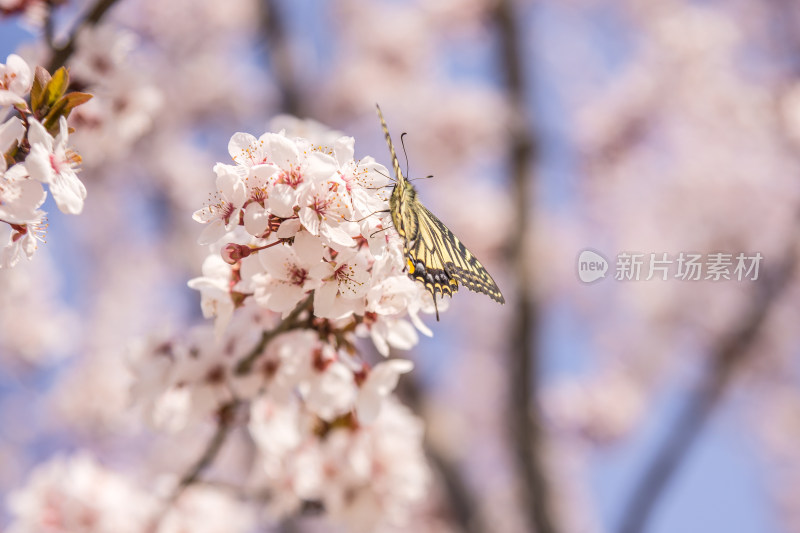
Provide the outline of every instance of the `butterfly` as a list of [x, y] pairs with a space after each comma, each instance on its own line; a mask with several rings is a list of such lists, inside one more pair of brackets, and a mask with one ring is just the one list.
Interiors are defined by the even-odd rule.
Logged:
[[409, 277], [424, 284], [433, 297], [437, 321], [439, 320], [438, 306], [436, 302], [437, 293], [450, 296], [459, 290], [459, 281], [471, 291], [485, 294], [501, 304], [505, 303], [504, 297], [493, 279], [480, 262], [461, 242], [446, 225], [442, 222], [419, 201], [416, 189], [402, 173], [389, 131], [379, 106], [376, 105], [378, 114], [391, 156], [395, 178], [395, 183], [389, 200], [391, 217], [396, 230], [403, 240], [404, 249]]

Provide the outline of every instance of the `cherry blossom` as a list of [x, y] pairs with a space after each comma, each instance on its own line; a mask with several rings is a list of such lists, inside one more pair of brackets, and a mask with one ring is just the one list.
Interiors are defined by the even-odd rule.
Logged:
[[[11, 117], [0, 125], [0, 153], [4, 154], [7, 151], [16, 143], [18, 143], [23, 139], [25, 132], [25, 127], [22, 121], [17, 117]], [[5, 170], [7, 167], [7, 163], [4, 158], [0, 165], [0, 169]]]
[[6, 107], [14, 105], [26, 105], [25, 97], [30, 91], [33, 80], [33, 75], [27, 62], [16, 54], [12, 54], [7, 57], [5, 64], [0, 64], [0, 110]]
[[265, 272], [256, 276], [261, 282], [254, 280], [257, 285], [255, 298], [258, 303], [274, 311], [286, 313], [294, 309], [310, 290], [318, 288], [322, 283], [321, 278], [313, 276], [310, 270], [322, 260], [324, 249], [320, 239], [302, 230], [295, 235], [293, 246], [282, 245], [269, 247], [259, 252], [259, 257]]
[[0, 220], [11, 224], [22, 225], [32, 223], [41, 222], [44, 213], [38, 209], [46, 199], [46, 193], [39, 182], [27, 179], [27, 170], [23, 164], [16, 164], [7, 170], [3, 169], [4, 162], [0, 162]]
[[209, 318], [214, 317], [218, 334], [222, 333], [230, 320], [234, 310], [234, 303], [231, 297], [230, 290], [233, 274], [231, 266], [223, 260], [220, 255], [216, 253], [208, 256], [203, 263], [202, 270], [203, 275], [188, 281], [188, 287], [201, 291], [201, 306], [204, 317]]
[[[408, 349], [418, 341], [415, 330], [403, 317], [408, 313], [412, 324], [425, 334], [431, 334], [416, 314], [421, 310], [430, 312], [429, 295], [403, 273], [404, 262], [400, 240], [385, 218], [377, 215], [388, 208], [385, 200], [374, 190], [388, 183], [388, 171], [369, 157], [357, 161], [353, 159], [354, 146], [352, 137], [339, 136], [331, 147], [316, 145], [303, 138], [289, 138], [283, 133], [266, 133], [257, 138], [248, 133], [235, 133], [227, 146], [235, 165], [219, 163], [214, 168], [217, 175], [217, 194], [223, 199], [195, 212], [194, 219], [206, 225], [200, 241], [209, 243], [217, 239], [210, 250], [226, 249], [226, 267], [220, 259], [207, 260], [209, 273], [190, 282], [191, 288], [202, 289], [204, 315], [217, 317], [218, 328], [222, 329], [235, 307], [252, 296], [258, 305], [287, 315], [307, 296], [313, 292], [313, 315], [333, 320], [355, 319], [359, 335], [372, 335], [381, 353], [387, 354], [389, 346]], [[237, 227], [244, 228], [244, 232], [230, 232]]]
[[229, 165], [218, 164], [213, 168], [217, 176], [216, 184], [221, 198], [218, 203], [207, 206], [195, 212], [193, 217], [197, 222], [210, 223], [203, 231], [198, 240], [198, 244], [211, 244], [215, 242], [239, 223], [240, 211], [247, 199], [246, 187], [242, 179]]
[[[0, 253], [0, 268], [10, 268], [16, 265], [23, 256], [30, 259], [38, 248], [38, 242], [44, 242], [44, 237], [46, 226], [43, 211], [37, 211], [23, 224], [0, 225], [0, 235], [8, 233], [7, 243]], [[38, 192], [34, 190], [29, 196], [35, 199]], [[42, 195], [39, 204], [43, 201], [44, 195]]]
[[31, 178], [47, 184], [52, 195], [61, 211], [70, 214], [78, 214], [82, 211], [84, 200], [87, 194], [85, 186], [78, 178], [75, 168], [80, 161], [80, 156], [67, 148], [68, 134], [67, 120], [62, 116], [59, 122], [59, 133], [54, 139], [36, 119], [31, 118], [29, 128], [28, 139], [31, 145], [31, 150], [25, 161], [26, 168], [30, 174]]
[[356, 406], [359, 422], [366, 424], [372, 423], [378, 416], [384, 401], [388, 398], [397, 386], [400, 375], [410, 372], [414, 366], [410, 360], [392, 359], [380, 363], [371, 369], [366, 379], [362, 384], [359, 391]]
[[337, 319], [346, 317], [353, 313], [363, 314], [364, 308], [364, 299], [368, 290], [368, 282], [370, 278], [367, 269], [367, 260], [361, 252], [341, 252], [335, 259], [328, 262], [318, 264], [312, 271], [312, 275], [316, 275], [323, 280], [322, 286], [315, 291], [314, 304], [318, 316]]
[[430, 481], [430, 472], [425, 463], [419, 443], [422, 429], [414, 417], [394, 400], [388, 400], [372, 425], [366, 426], [351, 426], [345, 420], [322, 428], [325, 437], [321, 439], [312, 432], [296, 428], [308, 427], [301, 421], [308, 415], [296, 405], [282, 406], [268, 402], [255, 403], [249, 428], [258, 443], [261, 456], [261, 471], [254, 474], [254, 481], [281, 492], [281, 498], [271, 503], [271, 512], [282, 515], [296, 511], [303, 500], [321, 501], [332, 519], [345, 525], [351, 530], [370, 531], [387, 526], [402, 526], [410, 506], [420, 502]]

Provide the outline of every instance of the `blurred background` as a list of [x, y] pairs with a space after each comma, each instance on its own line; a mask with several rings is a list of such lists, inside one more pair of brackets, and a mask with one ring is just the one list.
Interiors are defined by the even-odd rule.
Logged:
[[[411, 177], [436, 176], [416, 184], [422, 199], [488, 267], [507, 299], [505, 307], [463, 289], [437, 323], [425, 317], [434, 332], [409, 354], [417, 368], [401, 381], [401, 399], [425, 422], [425, 451], [435, 479], [427, 504], [410, 521], [416, 531], [589, 532], [787, 532], [800, 530], [800, 378], [797, 358], [800, 282], [796, 274], [800, 151], [800, 4], [786, 0], [540, 0], [326, 1], [304, 0], [44, 1], [4, 0], [0, 4], [0, 60], [15, 52], [37, 65], [68, 64], [74, 86], [97, 96], [70, 119], [88, 193], [84, 214], [65, 217], [48, 200], [49, 236], [32, 260], [0, 272], [0, 489], [4, 496], [25, 485], [36, 465], [59, 455], [90, 453], [105, 465], [142, 477], [189, 463], [181, 445], [193, 438], [156, 435], [131, 410], [127, 349], [153, 334], [181, 330], [200, 322], [199, 296], [185, 282], [198, 275], [206, 250], [195, 243], [202, 228], [190, 218], [213, 190], [213, 163], [228, 160], [227, 143], [234, 131], [260, 133], [280, 127], [280, 114], [311, 118], [356, 138], [356, 157], [370, 155], [391, 166], [373, 105], [380, 103], [396, 141], [405, 132]], [[676, 279], [679, 254], [762, 254], [757, 279]], [[599, 252], [610, 264], [606, 277], [588, 285], [578, 277], [578, 255], [587, 248]], [[615, 279], [621, 253], [644, 254], [640, 279]], [[299, 518], [257, 531], [326, 531], [318, 517]], [[668, 278], [647, 276], [652, 253], [673, 260]], [[13, 520], [6, 509], [0, 513], [0, 529]]]

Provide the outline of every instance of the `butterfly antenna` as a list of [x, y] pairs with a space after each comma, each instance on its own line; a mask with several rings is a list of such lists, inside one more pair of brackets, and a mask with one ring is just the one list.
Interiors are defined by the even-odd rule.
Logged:
[[429, 175], [424, 177], [411, 179], [408, 181], [414, 181], [422, 179], [429, 179], [434, 177], [433, 175]]
[[392, 211], [389, 210], [378, 210], [380, 211], [375, 211], [359, 219], [355, 220], [348, 219], [347, 217], [342, 216], [342, 220], [344, 220], [348, 222], [354, 222], [359, 223], [363, 221], [376, 214], [384, 213], [388, 213]]
[[401, 143], [404, 153], [406, 164], [406, 173], [405, 173], [407, 180], [410, 175], [410, 171], [408, 158], [406, 149], [404, 143], [404, 137], [408, 134], [404, 131], [401, 135], [400, 140], [401, 138]]
[[[387, 185], [376, 187], [364, 187], [365, 189], [370, 190], [379, 190], [393, 186], [391, 183]], [[375, 169], [376, 172], [393, 182], [396, 181], [395, 179], [382, 172], [379, 170]]]
[[369, 237], [371, 238], [375, 236], [377, 234], [388, 230], [392, 228], [391, 227], [387, 227], [374, 231], [376, 232], [371, 233]]

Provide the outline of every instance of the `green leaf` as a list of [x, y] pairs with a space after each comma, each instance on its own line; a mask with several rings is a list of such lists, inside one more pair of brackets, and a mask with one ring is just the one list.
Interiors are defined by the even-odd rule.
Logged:
[[45, 68], [37, 65], [35, 72], [31, 93], [31, 104], [32, 110], [35, 114], [40, 108], [43, 100], [44, 90], [48, 83], [52, 78]]
[[45, 88], [44, 100], [44, 104], [48, 106], [52, 106], [65, 94], [69, 81], [69, 76], [65, 67], [61, 67], [55, 72]]
[[62, 96], [52, 107], [45, 118], [43, 122], [44, 127], [53, 135], [57, 134], [57, 128], [60, 116], [68, 117], [72, 109], [86, 102], [94, 96], [88, 93], [74, 92]]
[[65, 93], [69, 82], [69, 77], [66, 68], [62, 67], [55, 72], [42, 91], [41, 100], [37, 109], [34, 114], [36, 118], [40, 119], [49, 115], [54, 105]]

